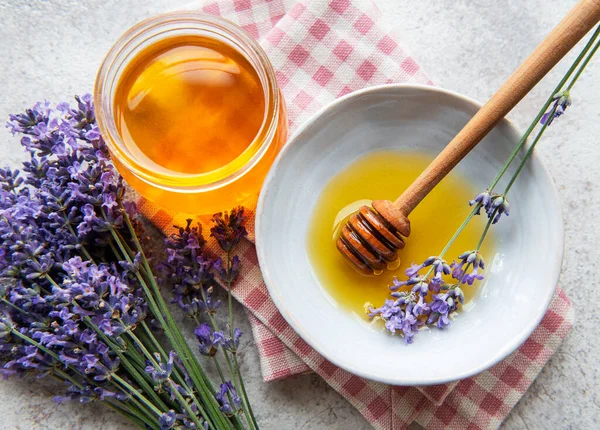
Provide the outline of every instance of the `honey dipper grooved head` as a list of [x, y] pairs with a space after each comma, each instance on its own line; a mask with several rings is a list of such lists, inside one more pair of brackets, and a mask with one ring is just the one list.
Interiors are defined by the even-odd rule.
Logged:
[[402, 212], [389, 201], [378, 200], [373, 202], [373, 208], [366, 206], [362, 206], [357, 213], [353, 214], [342, 228], [340, 236], [336, 243], [337, 248], [358, 271], [364, 274], [373, 274], [377, 271], [382, 271], [387, 267], [388, 263], [392, 263], [398, 260], [397, 251], [405, 247], [404, 238], [410, 234], [410, 222]]
[[410, 222], [401, 210], [391, 202], [386, 200], [375, 200], [372, 204], [373, 208], [404, 237], [408, 237], [410, 234]]

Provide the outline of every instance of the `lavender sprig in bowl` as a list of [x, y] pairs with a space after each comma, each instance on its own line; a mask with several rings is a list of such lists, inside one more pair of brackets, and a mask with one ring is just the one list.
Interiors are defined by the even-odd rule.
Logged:
[[[408, 343], [412, 343], [415, 335], [415, 327], [432, 326], [434, 322], [438, 328], [444, 328], [450, 325], [448, 315], [455, 315], [464, 302], [464, 296], [460, 287], [464, 284], [473, 285], [473, 283], [484, 279], [485, 262], [479, 250], [491, 226], [510, 214], [508, 198], [508, 194], [532, 155], [534, 149], [544, 133], [554, 120], [563, 115], [572, 102], [570, 93], [579, 77], [600, 46], [600, 25], [596, 30], [520, 140], [488, 187], [468, 202], [473, 208], [437, 257], [431, 257], [419, 265], [414, 265], [406, 271], [407, 281], [401, 282], [394, 278], [390, 287], [392, 298], [402, 294], [403, 299], [387, 300], [381, 308], [374, 308], [370, 303], [365, 307], [370, 319], [383, 319], [387, 330], [393, 334], [401, 334]], [[482, 211], [487, 215], [488, 221], [474, 250], [463, 252], [454, 263], [446, 270], [442, 258], [446, 252], [473, 216], [481, 215]], [[494, 191], [507, 172], [518, 153], [523, 149], [527, 140], [537, 128], [536, 135], [513, 174], [508, 181], [502, 193]], [[412, 293], [418, 293], [421, 306], [413, 307], [414, 299], [408, 301], [404, 297], [407, 291], [400, 293], [396, 291], [401, 287], [412, 285]], [[420, 270], [429, 266], [433, 266], [425, 274], [418, 276]], [[402, 322], [410, 319], [416, 319], [414, 324], [408, 325]], [[444, 280], [444, 275], [451, 275], [453, 281]], [[437, 311], [431, 311], [433, 307], [444, 310], [442, 314]], [[548, 233], [556, 235], [556, 230]], [[442, 289], [444, 293], [435, 295]], [[430, 290], [432, 294], [427, 300]]]

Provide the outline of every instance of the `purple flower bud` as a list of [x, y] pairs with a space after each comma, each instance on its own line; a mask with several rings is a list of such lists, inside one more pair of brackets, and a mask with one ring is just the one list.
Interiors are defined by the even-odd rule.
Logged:
[[415, 265], [417, 264], [412, 264], [411, 267], [405, 270], [405, 273], [408, 278], [412, 278], [417, 275], [420, 270], [424, 267], [425, 267], [425, 264]]
[[473, 200], [469, 201], [469, 205], [472, 206], [476, 204], [481, 204], [475, 213], [474, 214], [479, 215], [482, 207], [487, 211], [490, 203], [491, 202], [491, 198], [489, 190], [487, 190], [477, 195]]
[[162, 384], [169, 379], [173, 369], [175, 355], [177, 354], [173, 351], [171, 351], [167, 362], [163, 364], [160, 354], [156, 353], [154, 354], [157, 365], [148, 363], [145, 369], [145, 372], [151, 375], [152, 379], [158, 384]]
[[473, 284], [475, 280], [481, 280], [485, 277], [478, 273], [479, 268], [483, 269], [485, 265], [483, 258], [478, 251], [468, 251], [459, 255], [460, 261], [452, 263], [451, 267], [452, 269], [452, 277], [461, 283]]
[[194, 330], [194, 335], [195, 333], [197, 339], [200, 352], [203, 355], [212, 357], [216, 354], [217, 350], [217, 346], [222, 343], [219, 337], [219, 332], [213, 332], [208, 324], [202, 324]]
[[421, 281], [415, 284], [412, 289], [412, 292], [419, 294], [421, 296], [426, 296], [428, 292], [429, 288], [429, 286], [427, 282], [424, 281], [426, 280], [421, 280]]
[[561, 93], [555, 94], [553, 98], [554, 102], [550, 110], [543, 115], [540, 122], [545, 125], [550, 126], [553, 120], [561, 116], [572, 103], [569, 91], [566, 90]]
[[159, 417], [159, 421], [160, 429], [163, 430], [169, 430], [173, 428], [174, 428], [176, 421], [176, 415], [174, 410], [169, 410], [169, 412], [168, 413], [164, 413]]
[[412, 311], [415, 316], [426, 315], [430, 312], [430, 309], [428, 305], [424, 300], [424, 296], [422, 295], [421, 294], [418, 301], [413, 308]]
[[236, 352], [239, 346], [240, 340], [243, 333], [238, 329], [240, 328], [235, 328], [234, 333], [234, 337], [233, 339], [228, 335], [220, 331], [214, 332], [214, 342], [221, 345], [225, 349], [231, 352]]
[[233, 209], [229, 212], [215, 214], [212, 220], [214, 225], [211, 229], [211, 236], [215, 238], [222, 250], [229, 253], [235, 248], [241, 239], [248, 235], [245, 226], [246, 218], [244, 214], [244, 208], [240, 206], [240, 207]]
[[[233, 415], [238, 412], [241, 408], [242, 403], [241, 399], [238, 395], [236, 390], [231, 382], [228, 381], [220, 385], [220, 390], [216, 392], [215, 396], [219, 404], [219, 409], [227, 415]], [[231, 402], [229, 401], [229, 397], [231, 397]]]

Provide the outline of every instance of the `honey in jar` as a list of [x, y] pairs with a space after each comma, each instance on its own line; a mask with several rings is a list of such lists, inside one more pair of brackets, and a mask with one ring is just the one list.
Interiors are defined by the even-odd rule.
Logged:
[[134, 152], [155, 170], [194, 174], [207, 173], [221, 168], [240, 156], [254, 139], [262, 123], [264, 115], [264, 95], [259, 77], [246, 58], [231, 48], [208, 38], [183, 36], [164, 40], [140, 53], [128, 66], [116, 89], [114, 113], [118, 131], [130, 151]]
[[[404, 272], [412, 263], [419, 264], [432, 255], [438, 255], [472, 209], [467, 204], [478, 192], [466, 179], [454, 172], [450, 173], [419, 205], [410, 215], [411, 233], [404, 249], [399, 251], [400, 265], [396, 268], [375, 276], [365, 276], [356, 271], [342, 256], [335, 245], [340, 229], [351, 214], [361, 206], [379, 199], [392, 201], [417, 178], [432, 160], [432, 155], [389, 151], [383, 151], [365, 156], [334, 177], [325, 187], [315, 207], [307, 240], [309, 258], [314, 271], [325, 291], [339, 306], [365, 318], [364, 305], [369, 301], [378, 308], [390, 295], [389, 287], [394, 276], [402, 280], [406, 279]], [[449, 263], [463, 252], [476, 247], [487, 219], [481, 216], [473, 218], [444, 256]], [[477, 293], [477, 284], [463, 286], [466, 308]], [[493, 236], [489, 233], [481, 249], [484, 258], [493, 248]]]
[[97, 79], [95, 95], [99, 126], [109, 148], [114, 164], [128, 182], [138, 193], [166, 209], [189, 213], [212, 213], [240, 204], [252, 205], [269, 168], [287, 136], [287, 121], [283, 101], [270, 63], [258, 43], [233, 24], [219, 18], [200, 15], [192, 12], [182, 12], [161, 16], [142, 22], [119, 40], [106, 59]]

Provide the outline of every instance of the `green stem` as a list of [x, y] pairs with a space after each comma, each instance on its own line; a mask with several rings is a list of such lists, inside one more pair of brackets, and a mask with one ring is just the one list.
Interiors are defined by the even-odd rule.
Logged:
[[35, 315], [30, 313], [23, 309], [17, 306], [11, 302], [7, 300], [6, 299], [5, 297], [1, 297], [0, 300], [7, 305], [20, 312], [28, 316], [35, 316]]
[[[235, 373], [233, 369], [233, 365], [226, 351], [221, 347], [221, 351], [226, 361], [231, 377], [232, 382], [236, 390], [240, 392], [238, 381], [235, 377]], [[213, 361], [218, 372], [222, 383], [226, 382], [223, 372], [217, 358], [213, 356]], [[211, 312], [207, 310], [206, 314], [208, 315], [213, 331], [218, 331], [218, 325]], [[238, 416], [232, 416], [235, 428], [239, 429], [243, 428]], [[249, 426], [252, 427], [251, 418], [250, 420], [249, 416], [244, 408], [244, 415]], [[202, 299], [206, 302], [207, 300], [203, 287], [201, 290]], [[197, 325], [201, 325], [199, 319], [194, 314], [194, 318]], [[231, 403], [234, 400], [228, 391], [228, 397]]]
[[[11, 331], [11, 333], [41, 350], [49, 355], [54, 358], [57, 362], [62, 363], [60, 357], [55, 353], [39, 343], [27, 336], [22, 334], [13, 328]], [[79, 371], [71, 366], [72, 365], [65, 364], [66, 367], [70, 369], [74, 372], [79, 374]], [[128, 394], [128, 391], [124, 391], [125, 394]], [[81, 386], [79, 383], [78, 385], [80, 388]], [[134, 387], [129, 386], [132, 388]]]
[[155, 367], [159, 367], [159, 364], [154, 356], [146, 347], [143, 342], [141, 342], [139, 338], [131, 331], [128, 331], [127, 334], [132, 340], [141, 350], [142, 352], [146, 357]]
[[[180, 385], [185, 388], [191, 398], [201, 414], [204, 418], [207, 416], [205, 411], [201, 403], [198, 399], [193, 389], [189, 386], [179, 368], [176, 364], [173, 369], [173, 374], [175, 378]], [[144, 330], [145, 334], [145, 339], [151, 343], [165, 361], [169, 360], [166, 352], [155, 337], [144, 320], [141, 324]]]
[[[192, 376], [194, 371], [192, 360], [196, 361], [194, 356], [191, 360], [185, 351], [187, 345], [186, 341], [178, 339], [169, 326], [167, 321], [166, 321], [153, 298], [152, 292], [149, 289], [142, 277], [138, 273], [139, 278], [138, 278], [145, 292], [150, 307], [155, 309], [154, 314], [165, 329], [165, 333], [180, 356], [181, 360], [194, 382], [203, 392], [202, 394], [204, 399], [209, 407], [213, 397], [206, 397], [215, 395], [207, 389], [205, 381], [201, 379], [198, 379], [197, 375]], [[223, 414], [218, 409], [215, 403], [215, 407], [219, 414]], [[207, 415], [205, 418], [210, 424], [211, 422]], [[208, 414], [214, 416], [215, 414], [214, 409], [212, 414]], [[204, 412], [204, 407], [199, 409]], [[188, 347], [189, 354], [191, 355], [191, 352]]]
[[[129, 403], [130, 401], [134, 407], [137, 408], [144, 417], [144, 422], [151, 426], [154, 429], [159, 429], [159, 426], [157, 424], [157, 420], [152, 411], [148, 409], [139, 401], [135, 397], [131, 396], [128, 399]], [[128, 395], [130, 394], [124, 389], [120, 387], [120, 391]]]
[[[583, 60], [583, 62], [570, 83], [567, 89], [570, 90], [592, 57], [600, 46], [600, 41], [594, 45], [594, 43], [600, 34], [600, 24], [596, 29], [584, 48], [551, 94], [514, 149], [488, 188], [491, 192], [503, 176], [514, 159], [521, 150], [529, 137], [538, 124], [545, 113], [554, 100], [554, 95], [560, 92], [560, 91]], [[525, 164], [546, 128], [548, 124], [544, 124], [538, 133], [520, 164], [516, 172], [512, 177], [504, 193], [505, 195], [512, 186]], [[448, 242], [440, 254], [440, 258], [444, 255], [474, 215], [481, 206], [480, 204], [474, 207], [474, 208]], [[477, 249], [479, 249], [490, 225], [489, 221], [481, 238]], [[553, 107], [550, 113], [550, 117], [554, 114], [556, 107]], [[585, 57], [592, 46], [593, 48], [589, 56]]]
[[559, 93], [563, 86], [568, 80], [600, 34], [600, 27], [599, 25], [584, 48], [570, 68], [550, 95], [536, 117], [532, 122], [527, 130], [509, 156], [509, 157], [490, 185], [489, 191], [492, 191], [506, 171], [527, 140], [529, 136], [533, 131], [553, 101], [555, 94]]
[[[135, 246], [142, 256], [142, 263], [148, 276], [150, 283], [151, 290], [138, 272], [137, 274], [148, 302], [149, 307], [161, 325], [165, 329], [165, 333], [174, 347], [182, 362], [201, 394], [201, 398], [206, 402], [207, 412], [212, 420], [207, 420], [213, 427], [220, 428], [230, 428], [230, 423], [219, 409], [214, 394], [214, 389], [196, 359], [184, 338], [169, 310], [161, 294], [146, 257], [129, 218], [125, 212], [124, 218]], [[121, 244], [118, 244], [122, 251], [129, 261], [131, 261], [128, 255], [123, 249]]]
[[[508, 184], [505, 189], [504, 193], [505, 197], [509, 191], [532, 154], [535, 147], [543, 134], [549, 125], [550, 119], [542, 126], [542, 127], [539, 131], [519, 165], [516, 171], [512, 176]], [[549, 119], [556, 113], [556, 106], [551, 109], [549, 115]]]
[[481, 208], [481, 203], [478, 202], [473, 208], [469, 214], [450, 239], [444, 248], [439, 255], [439, 258], [442, 258], [456, 239], [470, 221], [478, 210]]
[[[39, 343], [27, 336], [19, 332], [13, 328], [11, 331], [11, 333], [34, 346], [43, 351], [55, 359], [57, 362], [62, 363], [59, 356], [55, 353]], [[125, 394], [129, 394], [133, 392], [138, 396], [145, 400], [143, 403], [151, 406], [158, 411], [150, 402], [131, 386], [132, 385], [127, 384], [127, 386], [123, 385], [127, 389], [122, 390]], [[66, 367], [70, 369], [76, 373], [79, 373], [79, 371], [71, 366], [72, 365], [65, 364]], [[114, 380], [116, 378], [120, 379], [117, 374], [112, 374]], [[159, 416], [161, 415], [159, 410]]]
[[171, 391], [179, 401], [180, 405], [184, 407], [187, 412], [189, 417], [196, 425], [198, 429], [202, 429], [203, 427], [202, 423], [178, 390], [173, 381], [169, 381], [170, 387], [171, 387]]
[[[213, 356], [211, 357], [219, 375], [221, 382], [225, 384], [226, 380], [223, 373], [220, 365], [216, 357], [217, 356]], [[230, 400], [231, 401], [232, 401], [231, 397]]]
[[[142, 321], [141, 325], [144, 331], [143, 338], [153, 345], [155, 349], [166, 362], [169, 357], [167, 353], [151, 331], [145, 321]], [[176, 365], [173, 372], [177, 380], [177, 382], [183, 386], [190, 391], [190, 395], [192, 395], [198, 408], [202, 408], [198, 400], [193, 393], [192, 388], [188, 386], [183, 374], [178, 365]]]
[[128, 253], [129, 256], [133, 258], [136, 256], [135, 252], [130, 248], [122, 234], [117, 230], [115, 230], [115, 232], [119, 238], [124, 248]]
[[[157, 404], [167, 410], [168, 408], [152, 387], [151, 387], [146, 379], [147, 377], [144, 373], [137, 370], [124, 355], [119, 345], [117, 345], [107, 336], [92, 322], [90, 318], [86, 316], [84, 320], [88, 326], [94, 330], [111, 348], [118, 356], [121, 362], [130, 375], [132, 376]], [[59, 288], [58, 284], [49, 275], [45, 275], [45, 278], [55, 286]], [[53, 353], [59, 362], [62, 361]], [[47, 348], [43, 347], [46, 351], [51, 352]]]
[[132, 386], [125, 380], [115, 373], [112, 373], [111, 376], [113, 380], [117, 382], [124, 387], [127, 393], [133, 395], [148, 408], [155, 414], [159, 417], [164, 413], [159, 409], [151, 402], [139, 392], [136, 388]]
[[[106, 400], [103, 403], [125, 416], [139, 427], [145, 429], [144, 425], [146, 422], [150, 422], [148, 416], [136, 408], [132, 405], [128, 405], [122, 402], [113, 402]], [[60, 381], [67, 381], [82, 390], [83, 386], [67, 373], [55, 367], [52, 370], [53, 376]]]
[[[231, 375], [238, 379], [243, 399], [243, 413], [249, 415], [252, 423], [251, 427], [257, 429], [259, 428], [250, 403], [247, 394], [235, 352], [233, 350], [231, 355], [232, 355], [234, 363], [233, 368], [235, 372]], [[232, 282], [230, 274], [232, 267], [231, 249], [227, 253], [227, 270], [228, 278], [227, 282], [228, 298], [229, 321], [230, 329], [230, 333], [232, 344], [234, 337], [233, 311], [232, 302], [232, 294], [231, 290]]]
[[[497, 211], [497, 209], [496, 209], [489, 218], [484, 229], [476, 248], [476, 252], [478, 252], [486, 236], [489, 229], [493, 222], [494, 217]], [[465, 269], [465, 272], [467, 272], [467, 269]]]
[[129, 361], [124, 355], [120, 348], [113, 348], [114, 343], [93, 323], [89, 317], [84, 317], [84, 321], [106, 342], [117, 355], [125, 369], [131, 376], [152, 399], [158, 406], [167, 411], [169, 408], [156, 392], [150, 385], [144, 372], [138, 371]]
[[[114, 241], [120, 250], [123, 256], [130, 262], [132, 262], [127, 251], [124, 247], [123, 241], [120, 240], [119, 236], [116, 231], [116, 230], [113, 226], [109, 224], [109, 231], [110, 231], [112, 236], [113, 236]], [[101, 212], [104, 218], [107, 222], [108, 223], [109, 222], [104, 210], [101, 207]], [[113, 251], [118, 258], [118, 254], [113, 247]], [[128, 218], [126, 214], [124, 218]]]
[[56, 375], [60, 378], [69, 382], [75, 386], [81, 389], [83, 388], [83, 385], [77, 381], [70, 375], [67, 373], [56, 367], [52, 368], [52, 373]]
[[61, 289], [60, 287], [54, 280], [50, 275], [46, 274], [45, 273], [44, 278], [47, 280], [56, 288]]
[[[592, 50], [590, 54], [583, 63], [567, 87], [567, 91], [570, 91], [576, 82], [591, 59], [599, 48], [600, 46], [600, 41], [598, 41]], [[599, 26], [597, 31], [600, 30], [600, 26]]]
[[142, 321], [140, 325], [143, 329], [143, 330], [146, 335], [151, 341], [154, 347], [160, 352], [162, 357], [166, 359], [168, 356], [162, 346], [155, 337], [145, 321]]
[[236, 353], [232, 353], [234, 361], [234, 368], [237, 372], [237, 376], [240, 382], [244, 402], [248, 409], [251, 419], [252, 419], [253, 427], [258, 430], [259, 427], [252, 409], [242, 377]]
[[123, 352], [126, 356], [130, 357], [133, 363], [140, 369], [145, 369], [146, 362], [145, 361], [144, 357], [134, 348], [130, 347], [130, 345], [127, 341], [127, 346], [123, 351]]
[[111, 408], [118, 413], [134, 423], [137, 427], [143, 430], [147, 429], [146, 425], [150, 425], [153, 429], [157, 430], [160, 428], [153, 423], [151, 424], [147, 423], [146, 417], [137, 411], [132, 408], [131, 405], [126, 405], [122, 403], [113, 402], [109, 401], [102, 402]]
[[[129, 332], [130, 337], [132, 337], [133, 341], [138, 345], [146, 357], [153, 363], [155, 367], [158, 367], [159, 365], [154, 356], [148, 350], [145, 345], [133, 332]], [[184, 379], [180, 377], [179, 383], [189, 392], [190, 396], [202, 414], [205, 414], [203, 408], [194, 395], [190, 387], [188, 387]], [[163, 358], [163, 360], [167, 361], [169, 357], [165, 355], [163, 350], [163, 355], [158, 352]], [[178, 375], [176, 365], [175, 364], [173, 374], [176, 378]], [[156, 345], [160, 346], [157, 341]]]

